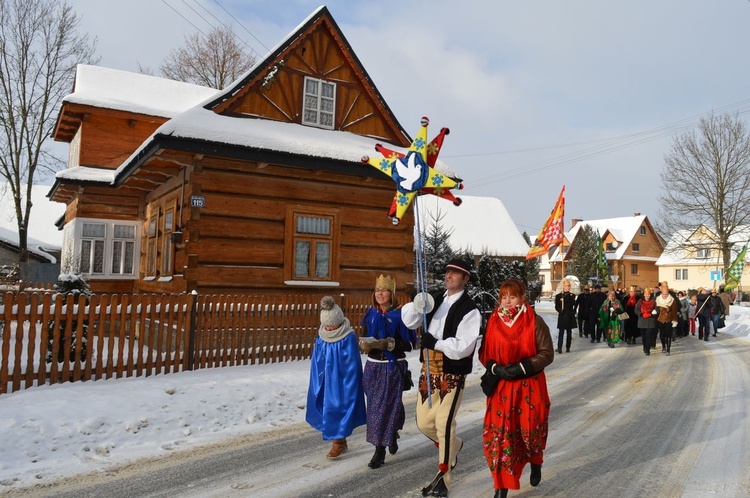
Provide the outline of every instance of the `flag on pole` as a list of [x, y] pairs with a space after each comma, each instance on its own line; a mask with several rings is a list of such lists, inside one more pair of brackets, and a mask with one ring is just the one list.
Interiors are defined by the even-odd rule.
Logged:
[[739, 285], [744, 268], [745, 260], [748, 244], [747, 242], [743, 248], [727, 270], [726, 275], [724, 289], [728, 291], [735, 288]]
[[597, 276], [601, 275], [601, 278], [606, 282], [608, 279], [608, 266], [605, 252], [602, 240], [597, 230]]
[[564, 198], [565, 186], [563, 186], [556, 203], [549, 217], [544, 224], [536, 238], [534, 243], [528, 252], [525, 259], [528, 260], [538, 257], [544, 254], [553, 246], [562, 243], [563, 239], [564, 225]]

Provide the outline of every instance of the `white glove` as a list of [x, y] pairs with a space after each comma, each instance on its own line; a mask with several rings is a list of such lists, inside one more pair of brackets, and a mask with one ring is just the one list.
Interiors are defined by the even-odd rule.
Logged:
[[651, 314], [654, 315], [658, 314], [657, 313], [657, 310], [652, 310]]
[[421, 292], [415, 296], [413, 300], [414, 310], [418, 313], [430, 313], [434, 307], [434, 299], [429, 293], [425, 292]]
[[676, 321], [672, 321], [671, 323], [673, 328], [676, 328], [678, 324], [678, 322]]

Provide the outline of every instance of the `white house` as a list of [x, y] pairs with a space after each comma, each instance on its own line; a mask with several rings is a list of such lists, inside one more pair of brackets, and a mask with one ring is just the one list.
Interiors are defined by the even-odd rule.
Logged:
[[[487, 255], [495, 257], [514, 258], [525, 258], [529, 247], [500, 199], [492, 197], [468, 196], [458, 194], [463, 203], [456, 207], [450, 202], [433, 195], [421, 195], [415, 201], [423, 231], [437, 218], [450, 234], [449, 243], [452, 250], [456, 252], [470, 251], [475, 256]], [[417, 242], [417, 227], [415, 223], [415, 245]]]
[[[680, 290], [695, 289], [699, 287], [720, 287], [725, 281], [723, 257], [715, 242], [715, 236], [709, 227], [701, 226], [694, 230], [681, 230], [673, 234], [656, 263], [659, 273], [659, 280], [667, 280], [673, 288]], [[733, 262], [750, 237], [750, 225], [743, 225], [730, 237], [729, 242], [733, 244], [731, 250]], [[750, 290], [750, 265], [747, 264], [750, 254], [747, 254], [745, 267], [741, 278], [740, 289], [746, 291]]]

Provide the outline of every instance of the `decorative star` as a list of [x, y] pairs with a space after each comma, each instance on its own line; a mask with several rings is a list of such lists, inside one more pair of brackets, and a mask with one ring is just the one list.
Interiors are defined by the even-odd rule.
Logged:
[[399, 153], [377, 144], [375, 149], [383, 155], [383, 159], [370, 158], [369, 156], [362, 157], [362, 162], [367, 163], [391, 177], [397, 183], [397, 190], [388, 213], [394, 225], [399, 223], [417, 193], [433, 194], [451, 201], [456, 206], [461, 205], [461, 200], [453, 195], [449, 189], [463, 188], [459, 179], [454, 179], [438, 172], [434, 169], [445, 135], [449, 134], [449, 128], [442, 128], [437, 136], [431, 142], [427, 143], [427, 128], [430, 121], [426, 116], [421, 119], [421, 127], [406, 154]]

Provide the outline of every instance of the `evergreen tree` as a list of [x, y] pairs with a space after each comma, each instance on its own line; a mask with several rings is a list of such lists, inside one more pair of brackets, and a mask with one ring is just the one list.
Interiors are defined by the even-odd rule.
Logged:
[[[88, 322], [81, 323], [81, 338], [80, 355], [76, 351], [78, 324], [77, 319], [73, 319], [70, 328], [70, 336], [66, 338], [66, 330], [67, 320], [63, 319], [59, 321], [58, 336], [59, 343], [57, 353], [57, 362], [61, 363], [67, 360], [71, 362], [79, 361], [84, 362], [88, 353], [87, 345], [88, 337]], [[87, 304], [92, 293], [87, 279], [84, 275], [72, 271], [60, 274], [54, 288], [62, 296], [74, 295], [76, 304], [81, 295], [85, 296]], [[54, 360], [55, 322], [51, 321], [48, 326], [48, 332], [46, 362], [50, 363]]]
[[[537, 298], [541, 295], [542, 283], [540, 276], [540, 262], [539, 258], [534, 258], [530, 260], [527, 260], [523, 263], [525, 267], [525, 281], [527, 284], [527, 291], [529, 302], [535, 302]], [[527, 244], [531, 247], [531, 240], [529, 236], [526, 232], [523, 232], [523, 237]]]
[[[442, 287], [445, 273], [444, 269], [446, 264], [456, 256], [449, 244], [449, 240], [453, 230], [448, 230], [443, 226], [441, 222], [445, 215], [438, 210], [435, 215], [431, 215], [429, 224], [422, 230], [421, 241], [424, 257], [424, 268], [425, 290], [429, 291], [438, 289]], [[418, 272], [415, 281], [419, 283]], [[415, 265], [415, 273], [420, 270]]]
[[597, 273], [597, 233], [590, 225], [584, 225], [578, 232], [569, 251], [570, 258], [570, 262], [567, 267], [567, 274], [576, 276], [582, 284], [588, 283], [591, 277], [596, 277]]

